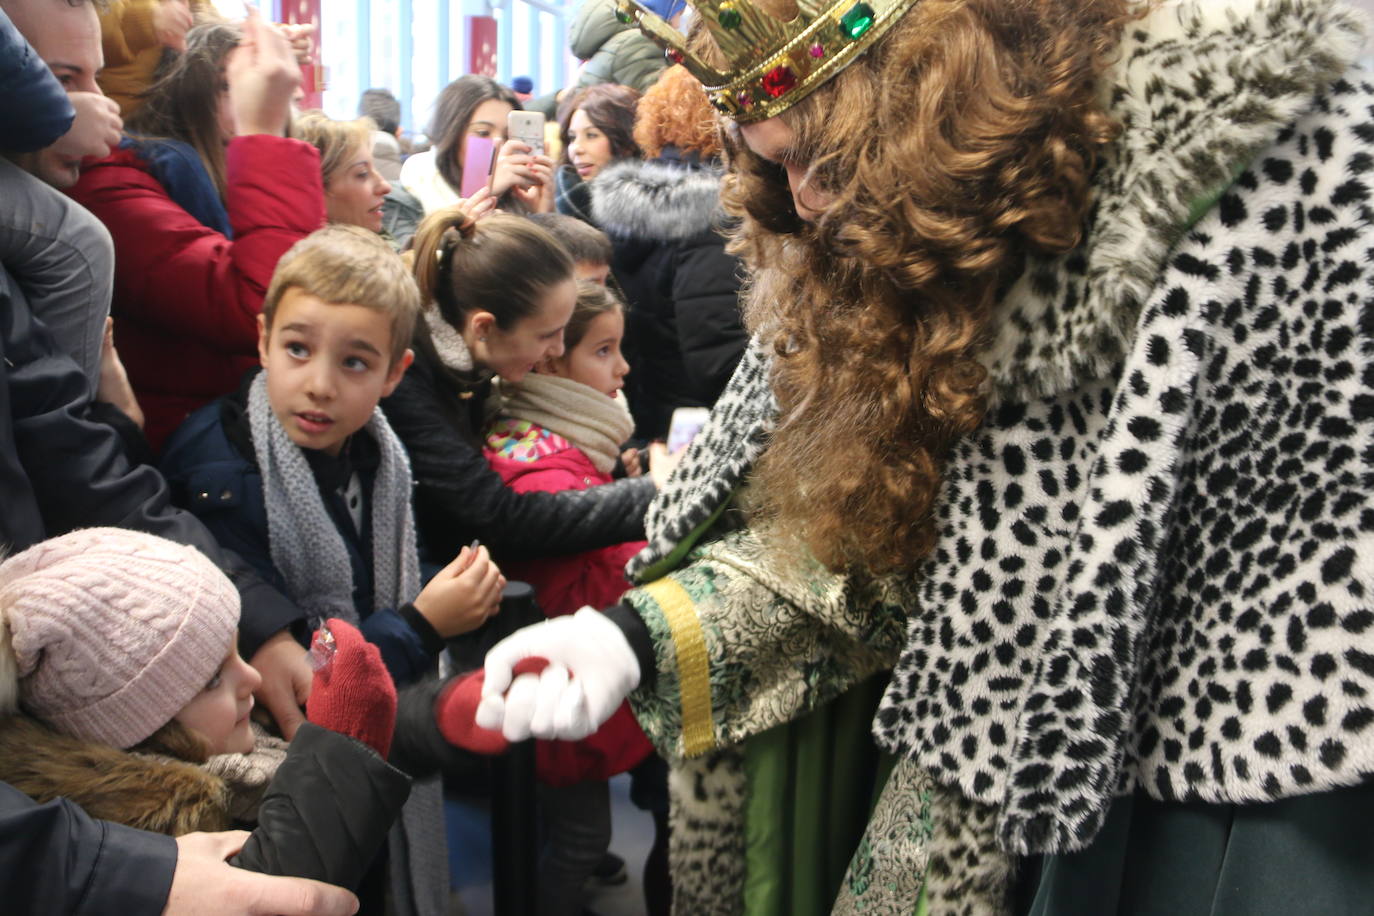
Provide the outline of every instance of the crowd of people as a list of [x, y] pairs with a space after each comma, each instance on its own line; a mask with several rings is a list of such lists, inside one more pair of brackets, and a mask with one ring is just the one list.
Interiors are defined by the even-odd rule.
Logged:
[[[1338, 0], [839, 0], [790, 14], [739, 0], [586, 0], [572, 38], [588, 61], [575, 85], [550, 96], [466, 74], [440, 92], [424, 152], [404, 144], [395, 97], [368, 89], [352, 121], [297, 107], [310, 32], [181, 0], [0, 0], [0, 542], [0, 894], [18, 913], [452, 913], [443, 794], [479, 791], [512, 742], [535, 739], [540, 916], [584, 913], [587, 883], [614, 873], [608, 780], [624, 773], [655, 828], [643, 875], [645, 912], [1086, 914], [1368, 912], [1374, 671], [1374, 299], [1370, 265], [1374, 89], [1358, 66], [1364, 24]], [[509, 579], [530, 583], [545, 621], [487, 640]], [[711, 416], [684, 450], [665, 447], [682, 408]], [[548, 110], [543, 139], [512, 128], [524, 110]]]

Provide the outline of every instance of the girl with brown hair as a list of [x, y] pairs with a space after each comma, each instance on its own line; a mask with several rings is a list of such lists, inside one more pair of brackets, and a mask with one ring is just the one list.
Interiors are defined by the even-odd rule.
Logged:
[[430, 134], [434, 144], [431, 150], [411, 156], [402, 164], [400, 183], [421, 202], [427, 214], [459, 203], [468, 137], [490, 138], [497, 152], [489, 185], [492, 195], [501, 200], [504, 208], [525, 211], [551, 210], [553, 161], [516, 139], [507, 137], [507, 115], [522, 107], [512, 91], [489, 77], [468, 73], [446, 86], [438, 98]]
[[638, 158], [641, 154], [633, 135], [635, 112], [640, 96], [639, 92], [627, 86], [603, 83], [577, 91], [560, 104], [558, 121], [562, 152], [557, 174], [557, 211], [589, 221], [588, 183], [606, 166], [626, 158]]
[[414, 342], [415, 361], [393, 394], [381, 402], [388, 419], [409, 453], [416, 485], [416, 519], [424, 546], [435, 557], [452, 556], [477, 537], [501, 562], [581, 551], [642, 538], [643, 513], [655, 490], [649, 478], [622, 480], [586, 491], [520, 493], [510, 488], [487, 465], [480, 448], [494, 379], [518, 383], [540, 361], [563, 354], [563, 332], [578, 296], [572, 259], [552, 235], [527, 218], [497, 213], [478, 220], [464, 204], [428, 215], [416, 235], [414, 271], [423, 299], [423, 318]]
[[[1368, 172], [1374, 151], [1367, 115], [1374, 93], [1350, 67], [1363, 46], [1357, 21], [1339, 2], [1003, 2], [999, 0], [842, 0], [781, 23], [744, 4], [704, 2], [696, 41], [673, 50], [706, 78], [712, 103], [728, 117], [726, 201], [743, 219], [736, 243], [751, 271], [748, 320], [758, 339], [649, 520], [650, 549], [632, 565], [641, 585], [610, 613], [549, 622], [518, 633], [489, 653], [483, 723], [575, 738], [628, 694], [641, 726], [678, 768], [675, 821], [702, 827], [674, 840], [677, 906], [748, 912], [911, 912], [1030, 912], [1034, 914], [1208, 912], [1357, 912], [1367, 904], [1374, 865], [1361, 834], [1374, 806], [1367, 783], [1370, 670], [1362, 645], [1374, 575], [1370, 491], [1374, 380], [1354, 355], [1368, 338]], [[503, 691], [514, 658], [537, 654], [574, 672], [564, 689]], [[853, 761], [872, 751], [868, 730], [895, 759], [861, 841], [839, 812], [868, 811], [873, 783]], [[628, 2], [643, 27], [668, 43], [672, 32]], [[834, 863], [854, 852], [844, 881]]]

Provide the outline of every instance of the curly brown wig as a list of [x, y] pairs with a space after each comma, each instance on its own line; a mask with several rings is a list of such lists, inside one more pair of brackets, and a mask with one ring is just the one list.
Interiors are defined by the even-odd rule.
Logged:
[[658, 158], [665, 146], [674, 146], [684, 152], [696, 152], [703, 160], [718, 157], [721, 152], [716, 115], [703, 92], [701, 83], [682, 65], [674, 65], [661, 73], [657, 82], [646, 91], [638, 104], [633, 135], [645, 158]]
[[911, 568], [932, 550], [937, 536], [932, 511], [952, 443], [980, 425], [986, 408], [986, 368], [977, 360], [995, 302], [1022, 271], [1028, 255], [1065, 253], [1080, 243], [1097, 156], [1118, 130], [1096, 96], [1098, 78], [1109, 64], [1126, 22], [1139, 13], [1132, 0], [921, 0], [868, 53], [780, 117], [793, 132], [798, 162], [810, 164], [806, 182], [828, 198], [814, 224], [798, 217], [783, 168], [754, 155], [732, 129], [725, 137], [729, 163], [723, 198], [742, 221], [734, 246], [755, 269], [747, 310], [750, 327], [772, 341], [776, 357], [773, 383], [783, 414], [753, 479], [756, 518], [799, 536], [815, 558], [833, 570], [875, 574]]

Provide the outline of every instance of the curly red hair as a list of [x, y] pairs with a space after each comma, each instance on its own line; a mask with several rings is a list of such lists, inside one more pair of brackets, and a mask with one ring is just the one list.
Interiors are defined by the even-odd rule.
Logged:
[[717, 118], [703, 91], [701, 83], [683, 66], [675, 65], [664, 70], [655, 84], [648, 89], [639, 101], [633, 135], [645, 158], [658, 158], [664, 147], [671, 145], [684, 152], [696, 152], [702, 160], [718, 157], [721, 151]]

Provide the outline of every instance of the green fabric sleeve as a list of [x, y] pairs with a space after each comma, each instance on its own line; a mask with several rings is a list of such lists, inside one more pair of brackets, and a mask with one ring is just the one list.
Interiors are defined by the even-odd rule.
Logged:
[[699, 718], [709, 746], [731, 745], [793, 719], [835, 697], [870, 674], [893, 665], [904, 643], [906, 611], [911, 605], [910, 587], [902, 580], [884, 580], [862, 583], [826, 572], [816, 564], [804, 569], [786, 569], [767, 552], [753, 528], [734, 532], [689, 553], [686, 565], [657, 581], [629, 591], [623, 599], [643, 617], [654, 643], [658, 675], [653, 684], [634, 692], [630, 699], [639, 723], [663, 756], [673, 762], [711, 749], [684, 737], [684, 716]]

